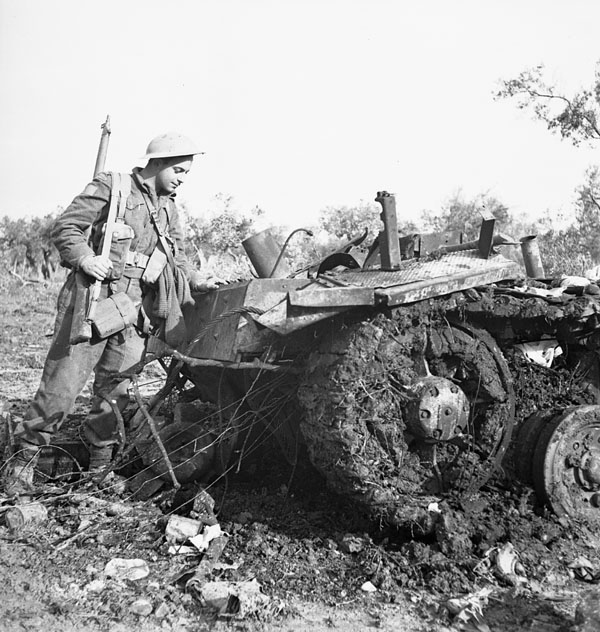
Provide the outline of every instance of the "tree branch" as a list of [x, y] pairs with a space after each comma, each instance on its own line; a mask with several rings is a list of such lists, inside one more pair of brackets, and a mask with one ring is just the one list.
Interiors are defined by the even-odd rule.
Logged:
[[590, 189], [589, 196], [590, 198], [598, 210], [600, 211], [600, 204], [596, 199]]

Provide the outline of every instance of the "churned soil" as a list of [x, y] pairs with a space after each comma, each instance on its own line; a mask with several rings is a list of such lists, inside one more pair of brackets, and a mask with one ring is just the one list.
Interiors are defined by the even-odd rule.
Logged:
[[[348, 630], [442, 631], [454, 629], [514, 632], [523, 630], [574, 631], [595, 630], [591, 610], [597, 604], [600, 573], [600, 535], [571, 522], [559, 520], [540, 505], [530, 487], [517, 485], [501, 473], [476, 494], [446, 499], [431, 508], [435, 526], [427, 535], [373, 523], [345, 496], [333, 494], [302, 450], [295, 468], [282, 458], [274, 440], [263, 440], [233, 469], [206, 489], [215, 501], [215, 515], [227, 537], [226, 546], [205, 582], [222, 582], [224, 586], [260, 585], [262, 598], [220, 615], [186, 583], [199, 562], [199, 555], [174, 554], [165, 538], [165, 523], [172, 514], [187, 516], [197, 488], [189, 487], [176, 496], [166, 494], [143, 501], [116, 487], [98, 491], [77, 483], [49, 487], [37, 500], [47, 508], [48, 518], [30, 528], [11, 531], [2, 519], [11, 503], [0, 497], [0, 630], [44, 630], [48, 632], [78, 630]], [[0, 351], [4, 363], [0, 372], [0, 391], [5, 410], [20, 415], [37, 387], [52, 328], [58, 284], [22, 283], [7, 277], [2, 280]], [[117, 558], [141, 560], [149, 572], [138, 580], [107, 573], [107, 563]], [[141, 378], [146, 394], [160, 387], [165, 372], [151, 364]], [[91, 396], [86, 388], [78, 401], [74, 421], [83, 414]]]

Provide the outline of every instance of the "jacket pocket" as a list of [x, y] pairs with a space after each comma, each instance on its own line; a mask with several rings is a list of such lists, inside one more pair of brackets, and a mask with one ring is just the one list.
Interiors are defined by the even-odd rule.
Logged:
[[115, 280], [120, 278], [123, 274], [127, 259], [127, 254], [130, 249], [135, 233], [132, 227], [124, 223], [117, 223], [112, 231], [109, 257], [112, 263], [112, 267], [106, 278], [108, 280]]

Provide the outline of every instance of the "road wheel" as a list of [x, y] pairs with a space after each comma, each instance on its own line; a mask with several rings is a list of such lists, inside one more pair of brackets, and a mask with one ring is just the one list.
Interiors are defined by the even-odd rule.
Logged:
[[448, 321], [441, 316], [424, 314], [404, 309], [387, 314], [381, 313], [369, 320], [332, 324], [322, 336], [318, 350], [309, 357], [307, 373], [297, 395], [305, 412], [301, 426], [312, 462], [323, 474], [334, 491], [349, 496], [367, 508], [372, 515], [399, 524], [413, 519], [417, 509], [450, 492], [472, 493], [485, 483], [506, 450], [514, 421], [514, 397], [509, 369], [494, 341], [485, 331]]

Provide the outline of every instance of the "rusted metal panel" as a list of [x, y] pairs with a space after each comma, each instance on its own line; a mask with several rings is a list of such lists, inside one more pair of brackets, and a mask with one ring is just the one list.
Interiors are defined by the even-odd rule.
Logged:
[[[422, 261], [416, 265], [411, 261], [403, 262], [403, 267], [399, 271], [351, 270], [327, 274], [326, 282], [340, 287], [322, 288], [317, 281], [305, 289], [292, 290], [288, 299], [254, 320], [280, 334], [287, 334], [324, 319], [358, 306], [382, 303], [392, 306], [408, 303], [519, 276], [522, 272], [518, 264], [500, 255], [484, 260], [476, 250], [444, 255], [440, 260]], [[370, 293], [360, 294], [360, 289], [372, 291], [375, 303], [358, 303], [359, 297], [370, 301]], [[343, 300], [342, 304], [333, 302], [334, 295]]]
[[334, 316], [348, 310], [348, 307], [328, 307], [308, 308], [292, 307], [287, 301], [278, 305], [268, 312], [254, 319], [264, 326], [281, 335], [285, 335], [301, 329], [317, 322]]
[[495, 255], [486, 260], [482, 258], [476, 249], [445, 254], [439, 258], [429, 260], [417, 259], [402, 261], [400, 269], [395, 271], [365, 270], [347, 270], [339, 272], [329, 272], [328, 277], [344, 285], [359, 287], [384, 288], [424, 281], [450, 276], [457, 276], [483, 273], [490, 270], [505, 269], [510, 270], [505, 278], [512, 278], [524, 274], [518, 264], [500, 255]]
[[352, 287], [324, 288], [316, 286], [302, 290], [289, 292], [289, 301], [292, 306], [303, 307], [326, 307], [331, 306], [336, 307], [366, 305], [375, 305], [375, 297], [374, 290], [370, 288], [354, 288]]
[[[519, 276], [522, 272], [518, 264], [498, 254], [486, 260], [475, 250], [448, 254], [430, 261], [403, 261], [400, 269], [395, 271], [361, 270], [350, 270], [328, 273], [319, 280], [301, 279], [265, 279], [230, 285], [201, 297], [192, 317], [185, 318], [193, 337], [205, 329], [189, 356], [236, 362], [239, 343], [248, 342], [245, 330], [249, 319], [281, 335], [287, 334], [356, 307], [384, 303], [393, 306], [409, 303]], [[244, 315], [244, 306], [256, 308], [265, 313]]]
[[288, 292], [292, 292], [311, 285], [313, 281], [309, 279], [292, 279], [270, 278], [268, 279], [253, 280], [249, 282], [245, 300], [245, 305], [251, 306], [266, 311], [270, 309], [287, 298]]
[[[248, 338], [243, 333], [248, 320], [244, 312], [245, 306], [266, 312], [286, 299], [289, 289], [296, 290], [311, 283], [309, 279], [279, 279], [273, 278], [230, 284], [208, 293], [195, 295], [196, 304], [194, 308], [184, 311], [190, 341], [200, 336], [189, 351], [184, 347], [179, 350], [197, 358], [210, 358], [230, 362], [237, 361], [239, 341]], [[256, 314], [250, 313], [248, 317], [253, 318]]]
[[185, 313], [189, 340], [197, 339], [192, 346], [186, 350], [188, 355], [201, 358], [212, 358], [217, 360], [230, 361], [235, 360], [236, 356], [234, 349], [236, 333], [241, 314], [234, 312], [244, 305], [247, 288], [247, 284], [232, 284], [212, 292], [194, 296], [196, 304], [194, 309]]
[[442, 276], [431, 280], [418, 281], [400, 286], [383, 289], [376, 291], [376, 295], [389, 306], [412, 303], [421, 300], [496, 282], [505, 279], [514, 278], [520, 270], [518, 264], [509, 261], [509, 264], [495, 266], [482, 271], [474, 272], [470, 270], [458, 274]]

